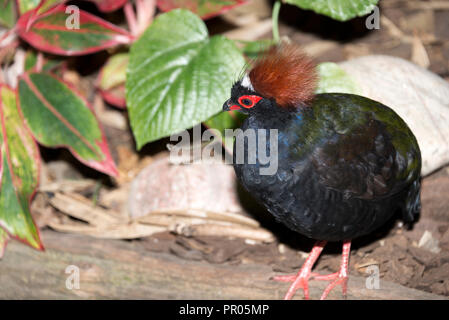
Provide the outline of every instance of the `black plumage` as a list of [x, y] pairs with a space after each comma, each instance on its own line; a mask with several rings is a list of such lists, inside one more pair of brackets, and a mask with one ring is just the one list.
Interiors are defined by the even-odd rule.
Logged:
[[[274, 176], [260, 175], [260, 163], [252, 164], [247, 163], [239, 164], [234, 160], [235, 171], [242, 185], [256, 198], [281, 222], [291, 229], [314, 239], [333, 241], [350, 239], [370, 233], [383, 224], [396, 212], [400, 210], [405, 221], [412, 222], [419, 212], [420, 206], [419, 196], [421, 159], [418, 144], [408, 127], [396, 113], [384, 105], [363, 97], [346, 94], [321, 94], [316, 96], [309, 107], [295, 110], [287, 110], [274, 106], [265, 106], [270, 109], [269, 113], [261, 106], [251, 111], [241, 129], [267, 129], [266, 148], [270, 150], [269, 129], [278, 129], [278, 170]], [[244, 147], [246, 151], [249, 140], [245, 139]], [[271, 104], [276, 102], [267, 100], [261, 103]], [[389, 119], [389, 124], [382, 120]]]
[[[415, 221], [420, 211], [420, 184], [421, 156], [417, 140], [405, 122], [390, 108], [370, 99], [356, 95], [339, 93], [313, 94], [316, 73], [310, 60], [293, 45], [284, 45], [273, 48], [255, 64], [252, 70], [233, 86], [230, 99], [223, 104], [223, 111], [238, 110], [248, 115], [234, 144], [234, 169], [241, 184], [251, 194], [280, 222], [297, 232], [318, 241], [297, 276], [278, 276], [276, 280], [293, 282], [285, 298], [290, 299], [298, 288], [303, 288], [308, 299], [308, 279], [332, 281], [321, 296], [323, 300], [337, 284], [341, 284], [346, 295], [350, 246], [352, 239], [372, 232], [384, 224], [397, 212], [401, 212], [403, 220], [408, 223]], [[342, 265], [339, 272], [324, 276], [315, 274], [311, 270], [327, 241], [343, 241]], [[260, 169], [270, 167], [273, 163], [266, 163], [267, 155], [276, 161], [276, 170], [270, 175]], [[254, 135], [246, 134], [254, 130]], [[251, 136], [255, 139], [251, 145]]]

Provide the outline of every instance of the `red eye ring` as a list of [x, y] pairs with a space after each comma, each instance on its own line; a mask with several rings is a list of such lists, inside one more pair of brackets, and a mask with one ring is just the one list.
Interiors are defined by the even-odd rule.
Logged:
[[[254, 107], [254, 105], [262, 99], [263, 98], [255, 95], [245, 95], [240, 97], [239, 96], [238, 102], [243, 108], [247, 108], [248, 109]], [[247, 102], [250, 101], [250, 103], [245, 103], [243, 102]]]

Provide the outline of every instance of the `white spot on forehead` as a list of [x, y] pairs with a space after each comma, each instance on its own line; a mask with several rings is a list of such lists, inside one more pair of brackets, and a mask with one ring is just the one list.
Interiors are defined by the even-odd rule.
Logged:
[[252, 85], [248, 74], [245, 74], [241, 81], [241, 84], [242, 86], [247, 88], [253, 91], [254, 91], [254, 89]]

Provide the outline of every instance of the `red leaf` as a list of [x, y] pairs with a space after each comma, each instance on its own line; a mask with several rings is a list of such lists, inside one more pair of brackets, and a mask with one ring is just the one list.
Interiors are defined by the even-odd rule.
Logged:
[[205, 20], [221, 14], [231, 9], [236, 6], [241, 5], [247, 2], [246, 0], [228, 0], [230, 1], [215, 0], [158, 0], [157, 5], [160, 10], [167, 12], [173, 9], [180, 8], [187, 9], [195, 13]]
[[119, 53], [111, 56], [102, 68], [96, 81], [96, 85], [101, 95], [105, 101], [115, 106], [122, 108], [126, 108], [125, 90], [126, 72], [129, 61], [129, 55], [126, 53]]
[[121, 44], [131, 43], [132, 37], [129, 32], [84, 11], [79, 10], [79, 29], [75, 28], [68, 28], [75, 26], [72, 24], [67, 24], [71, 16], [72, 12], [65, 13], [67, 6], [63, 5], [59, 5], [40, 15], [36, 13], [39, 7], [26, 13], [20, 17], [17, 23], [18, 33], [20, 37], [38, 49], [55, 54], [66, 55], [82, 55], [95, 52]]
[[[17, 0], [19, 7], [20, 14], [23, 14], [28, 11], [39, 7], [38, 14], [42, 13], [46, 11], [52, 7], [56, 5], [68, 2], [68, 0], [43, 0], [39, 2], [39, 0]], [[103, 12], [111, 12], [116, 10], [124, 6], [128, 0], [84, 0], [95, 3], [98, 9]]]
[[116, 10], [124, 6], [128, 0], [88, 0], [86, 1], [94, 2], [100, 11], [105, 12], [111, 12]]
[[[38, 73], [26, 73], [20, 79], [18, 88], [20, 100], [20, 108], [33, 135], [38, 142], [49, 147], [67, 147], [75, 157], [83, 163], [97, 170], [113, 176], [117, 176], [117, 169], [111, 156], [101, 124], [97, 120], [90, 104], [70, 85], [50, 74]], [[46, 126], [46, 122], [51, 122], [53, 127]], [[55, 127], [58, 132], [54, 133]]]
[[40, 160], [39, 150], [36, 143], [28, 129], [26, 128], [22, 115], [17, 106], [16, 91], [4, 85], [0, 85], [0, 143], [1, 155], [0, 159], [2, 164], [0, 168], [0, 247], [1, 252], [6, 245], [8, 238], [12, 237], [39, 250], [44, 250], [40, 237], [39, 231], [30, 213], [30, 202], [34, 195], [38, 185]]
[[117, 107], [122, 108], [126, 108], [125, 90], [125, 86], [124, 84], [117, 87], [107, 90], [98, 89], [103, 99], [108, 103]]

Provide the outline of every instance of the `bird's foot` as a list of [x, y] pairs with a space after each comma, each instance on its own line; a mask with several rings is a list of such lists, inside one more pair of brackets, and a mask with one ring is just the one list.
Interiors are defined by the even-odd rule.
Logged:
[[271, 278], [276, 281], [287, 282], [293, 282], [289, 288], [283, 300], [290, 300], [298, 289], [303, 289], [304, 297], [307, 301], [309, 298], [309, 289], [308, 282], [310, 278], [315, 276], [319, 274], [310, 272], [310, 270], [306, 270], [302, 268], [297, 275], [293, 275], [277, 276]]
[[348, 269], [350, 249], [351, 241], [344, 241], [343, 246], [342, 259], [339, 272], [334, 273], [326, 275], [315, 275], [312, 280], [319, 280], [330, 281], [329, 285], [325, 289], [320, 299], [321, 300], [326, 299], [331, 290], [338, 285], [342, 285], [343, 297], [346, 298], [347, 292], [348, 273]]
[[302, 288], [304, 292], [304, 298], [309, 300], [309, 293], [308, 280], [322, 280], [331, 281], [321, 296], [321, 300], [325, 299], [333, 288], [338, 285], [342, 285], [344, 298], [346, 297], [348, 277], [348, 268], [350, 249], [351, 242], [349, 240], [343, 242], [343, 248], [341, 266], [339, 272], [326, 275], [319, 275], [321, 274], [311, 272], [313, 266], [318, 258], [326, 243], [326, 241], [318, 241], [315, 245], [298, 274], [296, 275], [277, 276], [272, 278], [273, 280], [285, 282], [293, 282], [287, 292], [284, 299], [287, 300], [291, 299], [298, 289]]
[[[294, 274], [296, 275], [290, 275], [276, 276], [272, 278], [273, 280], [283, 282], [293, 282], [298, 278], [298, 274]], [[315, 273], [311, 272], [309, 278], [313, 278], [320, 275], [319, 273]]]
[[304, 292], [304, 298], [309, 300], [309, 289], [308, 282], [311, 277], [319, 275], [311, 272], [313, 266], [320, 254], [324, 247], [326, 243], [325, 241], [318, 241], [313, 248], [311, 252], [300, 270], [297, 275], [277, 276], [272, 278], [273, 280], [285, 282], [293, 282], [289, 288], [283, 300], [290, 300], [298, 289], [302, 288]]
[[320, 300], [322, 300], [326, 299], [331, 290], [337, 286], [338, 284], [342, 285], [342, 289], [344, 298], [346, 298], [348, 277], [346, 273], [344, 271], [346, 270], [340, 270], [342, 271], [326, 275], [317, 275], [313, 276], [313, 280], [331, 281], [330, 282], [329, 284], [326, 288], [321, 296]]

